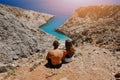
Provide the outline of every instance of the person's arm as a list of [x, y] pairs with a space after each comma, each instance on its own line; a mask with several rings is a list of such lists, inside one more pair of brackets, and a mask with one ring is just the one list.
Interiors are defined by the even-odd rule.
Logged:
[[46, 60], [50, 59], [49, 58], [49, 51], [46, 57]]

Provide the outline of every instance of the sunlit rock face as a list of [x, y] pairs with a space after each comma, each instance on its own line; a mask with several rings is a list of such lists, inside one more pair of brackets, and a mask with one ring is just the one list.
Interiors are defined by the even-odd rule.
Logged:
[[44, 52], [50, 48], [51, 48], [51, 44], [54, 39], [55, 41], [55, 38], [50, 35], [47, 34], [39, 29], [39, 25], [40, 26], [44, 24], [48, 22], [47, 21], [53, 17], [53, 15], [46, 14], [33, 11], [29, 10], [24, 10], [19, 8], [13, 7], [8, 6], [0, 4], [0, 62], [4, 63], [8, 63], [13, 61], [14, 59], [18, 59], [22, 57], [27, 57], [32, 54], [38, 52]]
[[102, 5], [98, 6], [95, 6], [81, 7], [77, 9], [74, 13], [61, 27], [56, 30], [60, 32], [61, 32], [69, 36], [79, 44], [80, 43], [90, 43], [100, 47], [102, 47], [114, 50], [120, 51], [120, 5]]

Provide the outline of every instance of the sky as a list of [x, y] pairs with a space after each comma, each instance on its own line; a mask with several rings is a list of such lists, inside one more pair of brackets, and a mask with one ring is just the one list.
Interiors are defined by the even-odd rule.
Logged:
[[71, 15], [75, 10], [76, 9], [81, 6], [97, 5], [100, 4], [120, 4], [120, 0], [0, 0], [0, 3], [9, 5], [18, 7], [26, 9], [31, 9], [36, 11], [45, 12], [43, 13], [48, 13], [56, 15]]

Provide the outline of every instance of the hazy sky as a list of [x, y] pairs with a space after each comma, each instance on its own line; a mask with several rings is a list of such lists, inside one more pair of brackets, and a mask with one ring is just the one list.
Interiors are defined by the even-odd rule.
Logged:
[[61, 14], [62, 15], [67, 15], [72, 14], [74, 10], [81, 6], [95, 5], [100, 4], [120, 4], [120, 0], [0, 0], [0, 3], [7, 4], [13, 6], [21, 7], [22, 8], [35, 10], [43, 12], [45, 12], [57, 15]]

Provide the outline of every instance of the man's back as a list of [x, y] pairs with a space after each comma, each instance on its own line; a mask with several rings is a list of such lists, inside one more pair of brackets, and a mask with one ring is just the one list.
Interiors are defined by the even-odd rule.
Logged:
[[47, 59], [51, 59], [51, 61], [53, 65], [57, 65], [62, 63], [62, 59], [63, 59], [66, 53], [65, 51], [57, 49], [53, 50], [51, 50], [48, 52]]

